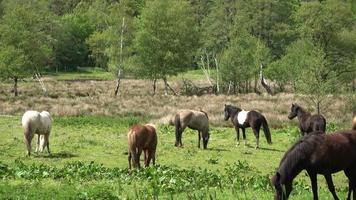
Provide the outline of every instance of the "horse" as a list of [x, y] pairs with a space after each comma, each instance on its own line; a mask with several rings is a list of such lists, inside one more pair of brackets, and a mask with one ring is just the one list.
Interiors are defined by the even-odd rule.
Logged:
[[132, 163], [134, 168], [140, 168], [140, 156], [142, 152], [143, 150], [144, 152], [144, 167], [148, 167], [151, 161], [151, 159], [154, 166], [155, 164], [157, 141], [156, 127], [152, 124], [148, 124], [144, 125], [137, 124], [132, 126], [129, 130], [127, 135], [128, 139], [128, 158], [129, 168], [131, 171], [131, 161]]
[[354, 111], [353, 115], [352, 126], [352, 130], [356, 130], [356, 112]]
[[272, 144], [272, 141], [270, 132], [266, 118], [260, 113], [256, 111], [253, 110], [249, 111], [241, 110], [243, 109], [230, 105], [225, 105], [224, 112], [224, 120], [226, 121], [230, 118], [232, 123], [234, 126], [236, 131], [237, 137], [237, 145], [241, 144], [240, 143], [239, 141], [240, 135], [239, 129], [241, 128], [242, 129], [243, 137], [245, 145], [246, 145], [246, 141], [245, 128], [251, 127], [253, 131], [256, 138], [256, 149], [259, 148], [259, 132], [262, 125], [263, 129], [266, 139], [269, 144]]
[[284, 155], [280, 162], [279, 168], [271, 179], [271, 182], [275, 189], [275, 200], [287, 199], [292, 190], [292, 184], [293, 180], [304, 168], [307, 172], [311, 181], [314, 200], [318, 200], [317, 187], [317, 174], [321, 174], [325, 176], [329, 191], [333, 194], [334, 199], [338, 199], [335, 190], [331, 174], [343, 170], [349, 181], [349, 188], [348, 199], [350, 199], [351, 193], [351, 189], [354, 193], [354, 200], [356, 199], [356, 131], [348, 130], [350, 131], [341, 131], [330, 134], [325, 134], [321, 131], [312, 132], [312, 134], [306, 135], [304, 136], [291, 147]]
[[210, 135], [209, 134], [209, 119], [207, 113], [201, 110], [200, 111], [190, 110], [184, 110], [175, 114], [173, 122], [175, 127], [176, 140], [175, 144], [176, 148], [178, 146], [182, 147], [182, 134], [187, 126], [191, 129], [199, 131], [198, 132], [198, 148], [200, 148], [200, 142], [202, 137], [203, 141], [203, 148], [207, 150], [207, 147]]
[[297, 104], [292, 103], [291, 110], [291, 111], [287, 117], [291, 120], [297, 116], [299, 123], [299, 128], [302, 135], [303, 136], [312, 132], [316, 131], [320, 131], [325, 132], [326, 128], [326, 122], [325, 118], [321, 115], [316, 114], [314, 115], [306, 111], [300, 106]]
[[27, 150], [27, 155], [30, 156], [31, 152], [31, 142], [35, 134], [39, 135], [38, 136], [36, 151], [34, 152], [38, 152], [38, 151], [42, 152], [46, 146], [49, 154], [52, 154], [50, 153], [49, 142], [49, 136], [51, 131], [52, 123], [52, 119], [49, 113], [50, 112], [44, 111], [40, 112], [31, 110], [25, 112], [22, 118], [22, 125], [24, 132], [24, 140]]

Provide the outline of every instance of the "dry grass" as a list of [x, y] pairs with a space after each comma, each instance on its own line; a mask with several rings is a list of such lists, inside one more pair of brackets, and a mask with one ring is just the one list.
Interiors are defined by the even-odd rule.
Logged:
[[[120, 96], [114, 98], [113, 93], [115, 85], [115, 81], [56, 81], [50, 78], [44, 80], [49, 92], [49, 97], [44, 97], [38, 82], [21, 82], [19, 85], [20, 95], [15, 99], [10, 92], [12, 85], [9, 83], [0, 83], [0, 114], [21, 115], [26, 110], [32, 109], [39, 110], [47, 110], [54, 115], [68, 116], [85, 115], [122, 115], [131, 114], [146, 115], [151, 116], [154, 122], [167, 123], [172, 114], [181, 109], [203, 109], [208, 113], [211, 123], [215, 125], [230, 125], [230, 123], [223, 121], [223, 110], [224, 104], [230, 104], [237, 105], [246, 110], [256, 109], [262, 112], [273, 127], [278, 127], [291, 123], [287, 118], [288, 113], [292, 102], [298, 102], [310, 111], [312, 106], [306, 106], [306, 103], [292, 94], [279, 94], [275, 96], [250, 94], [238, 95], [222, 95], [184, 96], [165, 96], [163, 93], [163, 86], [162, 81], [158, 83], [157, 87], [158, 94], [152, 97], [152, 82], [145, 80], [136, 80], [126, 79], [122, 81], [122, 87], [120, 92]], [[323, 113], [328, 121], [332, 121], [336, 123], [350, 123], [351, 113], [343, 113], [344, 101], [342, 97], [335, 97], [328, 105], [328, 111]], [[180, 88], [180, 80], [171, 83], [173, 88]]]

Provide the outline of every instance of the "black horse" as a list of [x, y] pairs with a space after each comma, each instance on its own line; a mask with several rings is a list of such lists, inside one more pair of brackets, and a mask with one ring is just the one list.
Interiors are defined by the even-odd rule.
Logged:
[[315, 131], [321, 131], [325, 133], [326, 127], [326, 122], [325, 118], [321, 115], [316, 115], [318, 114], [312, 115], [310, 113], [306, 111], [300, 106], [297, 104], [292, 103], [291, 111], [287, 117], [291, 120], [297, 116], [297, 117], [299, 121], [299, 128], [302, 135], [303, 136], [304, 134], [308, 134]]
[[311, 181], [314, 200], [318, 200], [317, 187], [317, 174], [321, 174], [325, 176], [329, 191], [333, 194], [334, 199], [338, 199], [335, 190], [331, 174], [343, 170], [349, 181], [349, 190], [347, 199], [350, 200], [352, 190], [354, 192], [353, 199], [356, 200], [356, 131], [342, 131], [331, 134], [324, 134], [321, 130], [304, 136], [287, 151], [281, 161], [278, 170], [272, 178], [271, 181], [275, 189], [275, 200], [287, 199], [292, 190], [292, 184], [293, 180], [304, 168], [307, 172]]
[[239, 145], [239, 139], [240, 137], [239, 130], [241, 127], [243, 134], [243, 138], [245, 142], [245, 146], [246, 145], [246, 141], [245, 128], [251, 127], [253, 131], [256, 138], [256, 148], [259, 148], [259, 132], [262, 125], [263, 129], [263, 130], [268, 143], [272, 145], [271, 135], [268, 126], [266, 118], [260, 113], [256, 111], [252, 110], [253, 111], [245, 111], [237, 107], [230, 105], [225, 105], [224, 112], [225, 112], [225, 116], [224, 118], [226, 122], [230, 117], [235, 128], [237, 136], [237, 145]]

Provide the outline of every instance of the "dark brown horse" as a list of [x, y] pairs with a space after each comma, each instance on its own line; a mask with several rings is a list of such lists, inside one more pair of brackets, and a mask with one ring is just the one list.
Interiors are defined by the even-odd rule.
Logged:
[[310, 113], [306, 111], [300, 106], [297, 104], [292, 103], [291, 110], [291, 111], [287, 117], [291, 120], [297, 116], [299, 123], [299, 128], [302, 135], [308, 134], [311, 132], [317, 131], [321, 131], [325, 133], [326, 127], [326, 122], [325, 118], [321, 115], [316, 115], [318, 114], [312, 115]]
[[354, 200], [356, 199], [355, 193], [356, 191], [356, 131], [349, 131], [342, 131], [331, 134], [323, 134], [323, 132], [319, 131], [304, 136], [286, 152], [281, 161], [278, 170], [272, 178], [271, 181], [276, 190], [275, 195], [275, 200], [287, 199], [292, 190], [292, 181], [301, 171], [305, 169], [310, 177], [314, 200], [318, 200], [317, 189], [317, 174], [323, 174], [327, 182], [328, 187], [334, 198], [338, 200], [333, 183], [331, 174], [335, 173], [342, 170], [344, 171], [349, 180], [349, 190], [348, 199], [350, 199], [352, 190], [354, 193]]
[[175, 146], [182, 146], [182, 134], [186, 127], [189, 127], [190, 129], [197, 130], [198, 132], [198, 148], [200, 148], [200, 143], [201, 137], [203, 140], [203, 148], [207, 150], [207, 146], [209, 139], [210, 135], [209, 134], [209, 119], [207, 113], [201, 110], [200, 111], [190, 110], [184, 110], [179, 112], [174, 116], [174, 120], [173, 121], [175, 126], [176, 132], [175, 130], [176, 138]]
[[225, 105], [224, 112], [224, 118], [226, 122], [229, 118], [230, 118], [235, 128], [237, 135], [237, 145], [239, 145], [239, 140], [240, 136], [239, 131], [240, 127], [242, 129], [243, 137], [246, 146], [246, 141], [245, 128], [251, 127], [253, 131], [256, 138], [256, 148], [259, 148], [259, 132], [262, 125], [263, 129], [266, 139], [269, 144], [272, 144], [271, 136], [269, 128], [267, 122], [266, 118], [260, 113], [256, 111], [252, 110], [253, 111], [246, 111], [234, 106], [230, 105]]
[[130, 129], [128, 133], [128, 155], [129, 169], [131, 169], [131, 162], [133, 163], [133, 167], [136, 168], [140, 168], [140, 156], [143, 150], [144, 152], [144, 163], [145, 167], [148, 167], [152, 158], [152, 162], [154, 166], [155, 164], [155, 158], [157, 143], [157, 137], [156, 130], [154, 126], [155, 125], [148, 124], [144, 125], [140, 125], [136, 124], [138, 125], [133, 125]]

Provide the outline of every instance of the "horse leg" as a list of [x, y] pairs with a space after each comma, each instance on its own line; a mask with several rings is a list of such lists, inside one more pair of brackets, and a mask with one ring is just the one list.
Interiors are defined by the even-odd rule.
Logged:
[[39, 153], [37, 152], [40, 151], [40, 136], [38, 133], [37, 143], [36, 150], [35, 148], [35, 153]]
[[31, 142], [34, 135], [29, 131], [26, 131], [24, 134], [24, 139], [27, 149], [27, 156], [30, 156], [31, 152]]
[[243, 137], [244, 143], [245, 148], [247, 144], [247, 143], [245, 131], [245, 128], [242, 128]]
[[254, 128], [252, 128], [253, 131], [256, 138], [256, 144], [255, 149], [258, 149], [259, 147], [259, 131], [260, 131], [258, 127], [258, 129]]
[[148, 150], [147, 149], [148, 155], [148, 157], [146, 167], [148, 167], [150, 163], [151, 159], [154, 166], [155, 165], [154, 150], [150, 150], [152, 149]]
[[311, 181], [312, 188], [313, 194], [313, 198], [314, 200], [318, 200], [317, 187], [317, 174], [313, 172], [307, 171]]
[[131, 163], [132, 155], [129, 149], [128, 156], [129, 170], [131, 170]]
[[351, 198], [351, 194], [353, 190], [354, 195], [353, 193], [353, 200], [356, 200], [356, 194], [355, 196], [356, 188], [356, 175], [353, 174], [352, 171], [348, 170], [346, 170], [344, 171], [346, 176], [348, 177], [349, 181], [349, 186], [347, 200], [350, 200]]
[[338, 200], [339, 199], [336, 194], [335, 189], [332, 178], [331, 174], [324, 174], [324, 176], [326, 180], [328, 187], [329, 190], [332, 194], [335, 200]]
[[148, 149], [144, 150], [143, 149], [144, 155], [144, 165], [146, 168], [149, 164], [149, 153]]
[[140, 167], [140, 156], [142, 152], [142, 149], [141, 148], [137, 148], [137, 154], [135, 162], [136, 162], [136, 165], [139, 169]]
[[201, 131], [198, 131], [198, 148], [200, 148], [201, 135]]
[[51, 154], [49, 146], [49, 134], [45, 134], [44, 136], [45, 142], [49, 156]]
[[239, 128], [235, 126], [236, 134], [236, 146], [240, 145], [239, 137], [240, 138]]
[[179, 143], [180, 147], [184, 146], [182, 144], [182, 134], [186, 127], [187, 126], [182, 126], [179, 136]]

